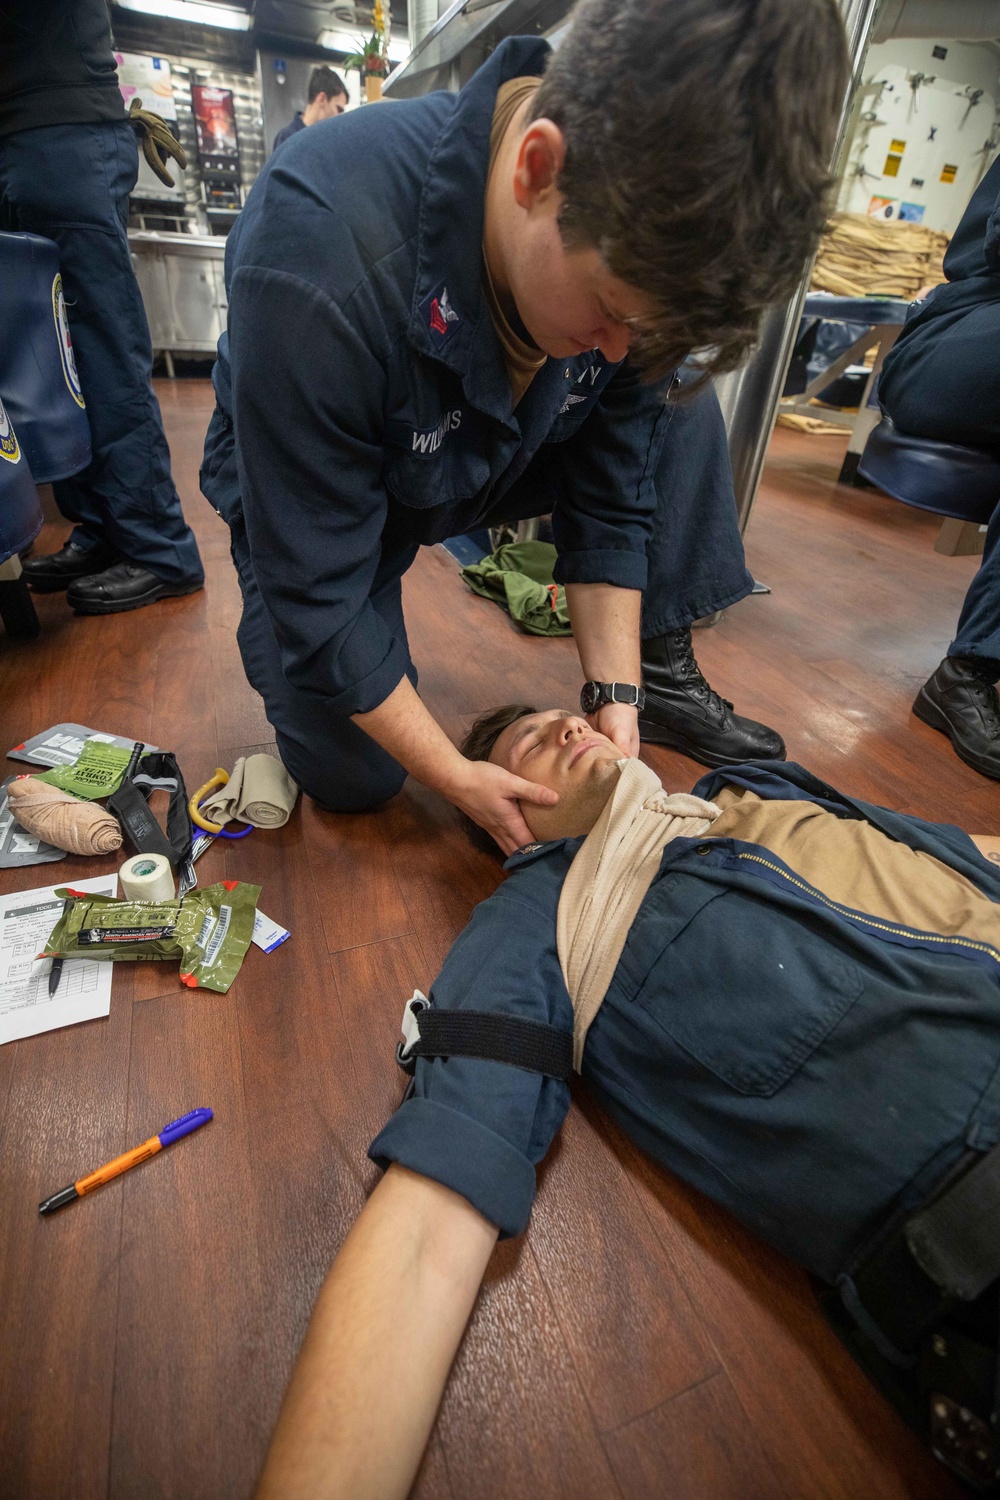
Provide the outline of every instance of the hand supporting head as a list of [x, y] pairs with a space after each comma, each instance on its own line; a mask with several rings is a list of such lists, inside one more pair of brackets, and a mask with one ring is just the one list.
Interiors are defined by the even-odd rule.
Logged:
[[622, 751], [610, 740], [593, 729], [582, 716], [558, 709], [540, 711], [525, 705], [509, 705], [479, 717], [463, 744], [462, 751], [469, 759], [490, 761], [514, 774], [558, 792], [559, 804], [549, 808], [521, 803], [523, 815], [534, 837], [540, 841], [586, 835], [592, 828], [617, 782]]

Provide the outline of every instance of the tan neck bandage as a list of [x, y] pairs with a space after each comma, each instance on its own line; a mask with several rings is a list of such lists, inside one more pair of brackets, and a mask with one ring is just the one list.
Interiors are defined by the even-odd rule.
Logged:
[[674, 838], [700, 836], [720, 814], [717, 805], [687, 794], [667, 794], [656, 774], [636, 758], [619, 761], [621, 780], [574, 859], [562, 889], [557, 916], [557, 948], [564, 979], [574, 1007], [574, 1069], [580, 1072], [587, 1032], [606, 995], [633, 922], [660, 865], [663, 849]]

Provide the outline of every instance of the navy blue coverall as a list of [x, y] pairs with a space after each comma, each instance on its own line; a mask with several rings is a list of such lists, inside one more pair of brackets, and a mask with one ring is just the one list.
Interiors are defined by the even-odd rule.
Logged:
[[[903, 332], [887, 358], [879, 382], [879, 402], [900, 430], [918, 436], [974, 446], [1000, 448], [1000, 158], [996, 159], [973, 196], [945, 255], [944, 268], [948, 281], [912, 309]], [[995, 664], [995, 677], [1000, 678], [1000, 495], [988, 528], [982, 563], [968, 591], [948, 656], [976, 659]]]
[[752, 588], [739, 536], [722, 418], [713, 392], [689, 407], [668, 405], [625, 364], [610, 365], [598, 351], [544, 363], [514, 413], [508, 374], [481, 288], [483, 216], [492, 118], [498, 87], [511, 77], [542, 72], [549, 48], [537, 39], [512, 38], [502, 44], [459, 94], [441, 93], [350, 113], [299, 132], [270, 159], [227, 241], [229, 321], [213, 376], [218, 402], [206, 439], [201, 489], [228, 523], [245, 604], [238, 639], [248, 679], [264, 698], [283, 762], [299, 785], [327, 807], [347, 811], [369, 808], [399, 791], [405, 770], [349, 720], [382, 704], [406, 673], [415, 683], [401, 607], [401, 578], [421, 546], [499, 522], [552, 512], [558, 580], [645, 589], [643, 636], [658, 635], [741, 598]]
[[196, 541], [182, 514], [158, 404], [150, 385], [152, 353], [146, 316], [132, 264], [126, 230], [130, 192], [138, 176], [138, 147], [118, 90], [107, 8], [103, 0], [61, 0], [40, 8], [23, 0], [11, 0], [0, 21], [0, 231], [36, 233], [57, 242], [73, 348], [92, 439], [92, 462], [84, 471], [53, 486], [60, 513], [75, 524], [72, 540], [85, 549], [106, 541], [125, 557], [170, 582], [204, 578]]
[[[586, 1042], [581, 1077], [636, 1144], [810, 1270], [840, 1288], [850, 1307], [853, 1273], [890, 1210], [913, 1211], [967, 1151], [986, 1151], [1000, 1141], [1000, 947], [870, 919], [823, 896], [765, 848], [739, 840], [680, 838], [667, 845]], [[452, 1188], [509, 1237], [526, 1229], [535, 1191], [535, 1171], [563, 1122], [571, 1098], [567, 1083], [500, 1062], [455, 1056], [417, 1059], [411, 1089], [368, 1153], [382, 1166], [396, 1162]], [[572, 1032], [573, 1014], [557, 954], [556, 917], [562, 884], [581, 841], [575, 839], [530, 846], [507, 860], [510, 877], [475, 913], [453, 946], [430, 993], [433, 1007], [510, 1014]], [[939, 858], [1000, 904], [1000, 875], [962, 831], [854, 801], [792, 763], [756, 763], [709, 774], [693, 790], [710, 799], [726, 784], [748, 788], [763, 798], [812, 800], [840, 817], [866, 820], [896, 841]]]
[[279, 146], [303, 129], [307, 128], [304, 121], [302, 111], [298, 111], [291, 122], [276, 133], [272, 147], [272, 153], [277, 150]]

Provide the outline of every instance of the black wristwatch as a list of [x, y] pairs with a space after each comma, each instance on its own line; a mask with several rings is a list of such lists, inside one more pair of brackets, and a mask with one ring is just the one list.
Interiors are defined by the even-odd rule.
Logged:
[[604, 705], [612, 703], [620, 703], [635, 707], [640, 711], [644, 708], [645, 694], [642, 688], [634, 684], [615, 682], [608, 683], [593, 681], [584, 682], [580, 697], [580, 709], [586, 716], [595, 713]]

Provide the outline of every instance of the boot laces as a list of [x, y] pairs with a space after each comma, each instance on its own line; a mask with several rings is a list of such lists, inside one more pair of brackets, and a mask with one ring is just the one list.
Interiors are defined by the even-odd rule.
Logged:
[[976, 676], [969, 681], [973, 692], [982, 707], [986, 727], [990, 734], [1000, 737], [1000, 697], [994, 684], [982, 676]]
[[690, 631], [680, 631], [675, 638], [675, 644], [678, 648], [678, 658], [685, 682], [694, 694], [709, 707], [721, 713], [724, 708], [732, 710], [734, 705], [715, 691], [704, 676], [694, 655], [693, 644]]

